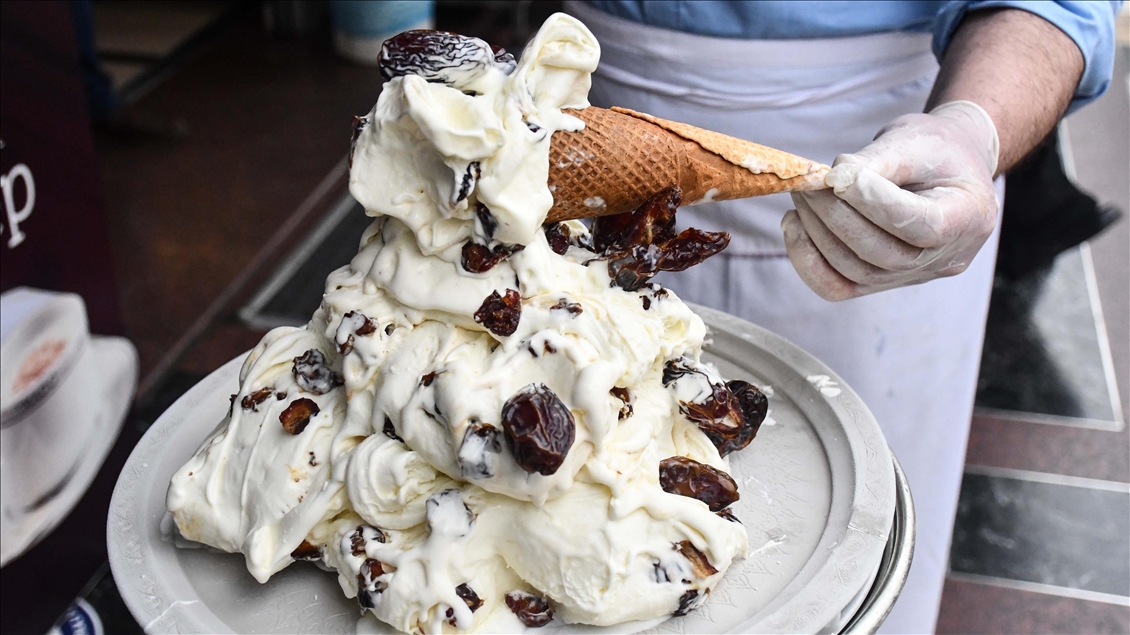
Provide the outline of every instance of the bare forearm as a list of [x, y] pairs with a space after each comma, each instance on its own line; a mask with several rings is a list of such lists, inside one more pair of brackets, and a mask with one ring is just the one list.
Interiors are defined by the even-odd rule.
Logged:
[[971, 13], [962, 21], [943, 57], [940, 72], [927, 105], [927, 111], [937, 105], [956, 100], [969, 100], [981, 106], [993, 120], [999, 136], [1000, 150], [997, 173], [1005, 172], [1023, 157], [1051, 131], [1067, 108], [1084, 69], [1083, 57], [1075, 43], [1058, 28], [1036, 15], [1021, 10], [1003, 9]]

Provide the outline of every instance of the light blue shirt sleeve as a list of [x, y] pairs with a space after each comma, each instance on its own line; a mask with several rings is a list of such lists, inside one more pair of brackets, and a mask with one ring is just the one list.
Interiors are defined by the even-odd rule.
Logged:
[[1085, 70], [1076, 90], [1070, 111], [1100, 96], [1110, 84], [1115, 50], [1114, 21], [1122, 0], [1043, 1], [1039, 0], [908, 0], [879, 2], [807, 1], [768, 1], [674, 0], [655, 2], [640, 0], [587, 0], [593, 7], [621, 18], [661, 28], [714, 37], [753, 39], [804, 39], [845, 37], [892, 31], [933, 32], [934, 53], [940, 59], [965, 14], [971, 11], [994, 8], [1012, 8], [1027, 11], [1043, 18], [1060, 29], [1076, 43], [1084, 58]]
[[996, 8], [1009, 8], [1023, 10], [1039, 16], [1057, 27], [1072, 39], [1082, 53], [1085, 67], [1069, 108], [1070, 112], [1095, 99], [1105, 91], [1111, 82], [1115, 49], [1115, 36], [1114, 27], [1116, 16], [1122, 4], [1121, 0], [1058, 1], [1054, 2], [1035, 0], [975, 0], [947, 2], [937, 16], [933, 31], [933, 47], [936, 57], [940, 60], [953, 35], [965, 14], [971, 11]]

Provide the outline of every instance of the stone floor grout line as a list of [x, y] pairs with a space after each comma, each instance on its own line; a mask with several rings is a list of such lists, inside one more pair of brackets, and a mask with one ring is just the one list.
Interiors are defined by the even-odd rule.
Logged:
[[[1116, 374], [1098, 288], [1098, 284], [1089, 242], [1084, 242], [1079, 248], [1084, 270], [1084, 276], [1098, 340], [1100, 352], [1107, 383], [1107, 390], [1112, 406], [1115, 419], [1121, 431], [1125, 426]], [[1064, 119], [1057, 129], [1060, 144], [1062, 161], [1065, 174], [1072, 183], [1078, 183], [1075, 158], [1068, 120]]]
[[[338, 224], [357, 204], [348, 191], [295, 250], [291, 252], [251, 300], [239, 312], [240, 319], [254, 328], [263, 327], [256, 320], [270, 299], [310, 257]], [[273, 325], [267, 328], [272, 328], [278, 325]]]
[[1121, 432], [1126, 428], [1118, 421], [1112, 421], [1047, 414], [998, 409], [983, 407], [975, 407], [973, 417], [980, 416], [1017, 423], [1025, 423], [1043, 425], [1052, 425], [1067, 428], [1085, 429], [1117, 433]]
[[1089, 242], [1080, 245], [1080, 250], [1092, 313], [1107, 385], [1107, 389], [1115, 419], [1119, 426], [1119, 431], [1125, 428], [1121, 401], [1113, 359], [1110, 348], [1110, 343], [1102, 308], [1093, 260]]
[[1046, 584], [968, 573], [956, 572], [951, 570], [947, 572], [947, 578], [956, 581], [1006, 588], [1016, 590], [1043, 594], [1101, 603], [1130, 607], [1130, 597]]
[[1106, 480], [1044, 472], [975, 464], [965, 464], [964, 473], [992, 477], [1005, 478], [1054, 485], [1068, 486], [1088, 489], [1130, 494], [1130, 483]]

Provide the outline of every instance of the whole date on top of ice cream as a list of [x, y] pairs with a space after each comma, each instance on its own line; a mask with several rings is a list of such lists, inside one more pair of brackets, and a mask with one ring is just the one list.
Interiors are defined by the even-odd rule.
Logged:
[[479, 39], [449, 32], [432, 30], [413, 30], [404, 32], [385, 41], [382, 47], [378, 60], [382, 76], [386, 79], [407, 75], [416, 75], [430, 82], [451, 84], [460, 87], [466, 80], [484, 72], [489, 68], [497, 68], [507, 75], [517, 66], [513, 56], [500, 47], [494, 47]]
[[507, 444], [516, 462], [527, 471], [547, 475], [554, 474], [564, 461], [575, 437], [575, 423], [572, 414], [552, 390], [542, 384], [530, 384], [508, 400], [502, 409], [502, 422]]

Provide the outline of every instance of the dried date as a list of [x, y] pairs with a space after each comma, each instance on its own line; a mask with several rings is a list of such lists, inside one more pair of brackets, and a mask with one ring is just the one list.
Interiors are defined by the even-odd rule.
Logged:
[[506, 336], [512, 335], [517, 329], [521, 314], [521, 295], [513, 289], [507, 289], [504, 297], [496, 291], [492, 292], [483, 302], [474, 315], [474, 320], [482, 325], [495, 335]]
[[694, 373], [702, 374], [700, 370], [692, 369], [687, 365], [691, 362], [685, 358], [669, 359], [665, 364], [662, 376], [662, 382], [665, 387], [670, 385], [686, 375]]
[[457, 205], [468, 197], [481, 176], [481, 163], [477, 161], [471, 161], [460, 178], [457, 188], [453, 191], [452, 206]]
[[514, 57], [501, 48], [494, 47], [479, 39], [442, 31], [424, 30], [413, 30], [404, 32], [385, 41], [377, 61], [382, 75], [386, 80], [405, 75], [417, 75], [432, 83], [443, 83], [459, 88], [491, 67], [508, 74], [517, 66]]
[[475, 210], [476, 217], [480, 231], [488, 240], [492, 239], [498, 225], [498, 221], [486, 206], [481, 203], [476, 203]]
[[727, 436], [718, 435], [718, 438], [711, 437], [712, 441], [718, 449], [721, 456], [743, 449], [754, 439], [768, 412], [768, 399], [758, 388], [742, 380], [732, 380], [726, 383], [727, 388], [734, 396], [742, 421], [738, 428]]
[[699, 590], [687, 590], [680, 598], [677, 609], [673, 613], [674, 616], [683, 616], [698, 607], [703, 602], [699, 598]]
[[361, 573], [371, 581], [381, 576], [386, 572], [381, 562], [372, 558], [366, 558], [361, 567]]
[[632, 395], [628, 388], [620, 387], [614, 387], [609, 391], [613, 396], [620, 400], [623, 404], [618, 413], [618, 420], [623, 420], [632, 416], [634, 412], [632, 404]]
[[464, 601], [467, 606], [473, 613], [483, 606], [484, 602], [472, 588], [466, 583], [462, 583], [456, 587], [455, 591], [458, 597]]
[[394, 440], [403, 442], [403, 440], [397, 433], [394, 424], [388, 416], [385, 416], [382, 432], [388, 437]]
[[710, 384], [712, 394], [701, 402], [680, 402], [680, 411], [700, 428], [721, 452], [725, 442], [736, 437], [742, 429], [743, 417], [735, 395], [724, 384]]
[[686, 457], [676, 456], [662, 460], [660, 464], [660, 483], [663, 490], [670, 493], [697, 499], [706, 504], [711, 511], [718, 512], [740, 499], [735, 481], [727, 474], [713, 467]]
[[673, 239], [666, 242], [662, 247], [662, 252], [658, 265], [661, 271], [683, 271], [724, 250], [730, 242], [730, 234], [723, 232], [708, 232], [693, 228], [688, 228]]
[[305, 540], [290, 554], [293, 560], [303, 560], [310, 561], [322, 559], [322, 551], [321, 547], [315, 545]]
[[661, 244], [675, 237], [675, 215], [681, 200], [681, 190], [677, 187], [670, 187], [656, 194], [633, 212], [599, 217], [593, 220], [592, 231], [595, 249], [601, 253], [615, 252], [636, 245], [644, 245]]
[[712, 395], [703, 403], [680, 403], [680, 411], [698, 426], [715, 446], [723, 457], [735, 451], [745, 448], [754, 438], [767, 412], [767, 400], [757, 388], [741, 380], [734, 380], [724, 385], [712, 384]]
[[280, 414], [279, 419], [285, 431], [293, 435], [298, 435], [302, 433], [309, 423], [310, 419], [315, 416], [320, 412], [320, 408], [313, 400], [306, 398], [299, 398], [292, 402]]
[[569, 236], [570, 233], [567, 227], [562, 223], [555, 223], [545, 228], [545, 234], [549, 245], [553, 251], [559, 255], [565, 255], [570, 245]]
[[366, 543], [363, 532], [363, 527], [359, 526], [350, 536], [350, 540], [351, 554], [354, 556], [361, 556], [365, 555], [365, 543]]
[[516, 463], [527, 472], [551, 476], [560, 468], [575, 439], [575, 422], [571, 412], [552, 390], [542, 384], [529, 384], [504, 403], [502, 411], [502, 424], [508, 448]]
[[342, 376], [331, 369], [327, 364], [325, 356], [320, 350], [310, 349], [301, 356], [294, 358], [293, 375], [300, 388], [317, 395], [325, 394], [344, 383]]
[[335, 340], [339, 352], [344, 355], [352, 351], [356, 336], [369, 336], [376, 332], [379, 325], [376, 320], [369, 318], [359, 311], [355, 310], [345, 313], [335, 335]]
[[716, 515], [728, 521], [733, 522], [738, 524], [742, 524], [740, 520], [735, 516], [731, 509], [727, 508], [717, 511]]
[[508, 608], [528, 627], [542, 627], [553, 619], [554, 612], [545, 598], [521, 591], [512, 591], [506, 594], [505, 599]]
[[377, 579], [386, 573], [383, 565], [379, 560], [368, 558], [363, 562], [357, 577], [358, 585], [358, 603], [364, 609], [371, 609], [375, 607], [375, 596], [387, 589], [387, 583]]
[[473, 273], [483, 273], [490, 270], [499, 263], [513, 254], [524, 249], [524, 245], [497, 245], [492, 249], [469, 240], [462, 248], [461, 257], [461, 264], [466, 271]]
[[482, 479], [491, 478], [497, 474], [500, 467], [501, 455], [501, 440], [499, 431], [496, 427], [488, 423], [472, 423], [467, 426], [457, 457], [459, 462], [462, 476], [467, 479]]
[[[724, 384], [711, 383], [711, 395], [701, 402], [680, 402], [680, 411], [702, 430], [723, 457], [735, 451], [745, 448], [754, 438], [767, 413], [768, 401], [762, 392], [746, 381], [734, 380]], [[709, 378], [701, 371], [689, 367], [686, 359], [668, 360], [664, 368], [663, 382], [666, 387], [688, 374], [699, 374], [709, 383]]]
[[681, 200], [681, 189], [672, 187], [658, 193], [633, 212], [599, 217], [593, 223], [593, 238], [596, 251], [608, 260], [609, 274], [614, 284], [632, 292], [642, 287], [655, 275], [661, 271], [682, 271], [723, 250], [729, 244], [730, 236], [723, 232], [707, 232], [689, 228], [676, 236], [675, 229], [675, 213]]
[[257, 412], [257, 406], [261, 404], [269, 398], [273, 394], [273, 389], [269, 387], [264, 387], [245, 396], [241, 401], [241, 405], [242, 409]]
[[675, 550], [682, 554], [690, 563], [694, 573], [699, 579], [704, 579], [717, 573], [717, 569], [710, 563], [706, 555], [698, 549], [688, 540], [683, 540], [673, 545]]
[[587, 233], [575, 234], [571, 231], [570, 226], [563, 222], [545, 224], [544, 229], [547, 241], [554, 252], [560, 255], [565, 255], [571, 246], [578, 247], [591, 251], [595, 251], [592, 235]]
[[648, 245], [633, 245], [622, 250], [610, 254], [608, 260], [609, 275], [615, 285], [627, 291], [636, 291], [649, 281], [652, 277], [660, 272], [660, 261], [663, 255], [662, 248], [654, 244]]
[[365, 545], [370, 541], [384, 544], [388, 539], [381, 530], [375, 527], [360, 525], [350, 535], [350, 551], [353, 556], [358, 557], [366, 555]]
[[562, 310], [567, 311], [570, 315], [574, 317], [583, 313], [583, 308], [579, 303], [571, 302], [566, 298], [560, 298], [557, 303], [550, 307], [550, 311]]

